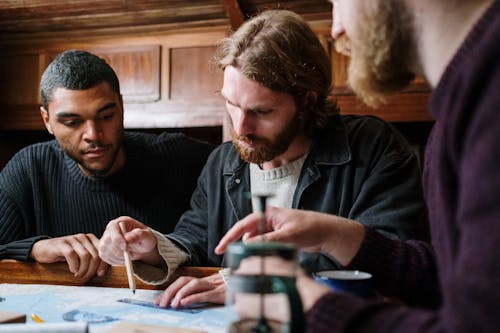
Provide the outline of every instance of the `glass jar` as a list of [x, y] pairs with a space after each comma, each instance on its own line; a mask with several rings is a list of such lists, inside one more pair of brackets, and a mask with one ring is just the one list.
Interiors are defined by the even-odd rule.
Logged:
[[232, 307], [238, 319], [230, 324], [229, 332], [255, 332], [259, 333], [272, 332], [281, 332], [298, 333], [303, 331], [304, 324], [302, 304], [295, 285], [297, 268], [297, 250], [293, 245], [281, 243], [269, 242], [247, 243], [238, 242], [229, 245], [227, 260], [229, 266], [228, 285], [226, 296], [226, 306]]

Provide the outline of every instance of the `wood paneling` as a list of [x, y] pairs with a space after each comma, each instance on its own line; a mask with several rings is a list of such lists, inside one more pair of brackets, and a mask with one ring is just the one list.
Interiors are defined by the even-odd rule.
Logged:
[[412, 122], [431, 121], [433, 120], [428, 111], [427, 107], [429, 94], [425, 92], [410, 92], [406, 93], [400, 93], [387, 98], [387, 103], [375, 109], [367, 107], [362, 101], [352, 94], [348, 95], [341, 95], [335, 96], [336, 98], [342, 114], [374, 115], [390, 122]]
[[208, 29], [184, 30], [168, 33], [143, 36], [132, 35], [85, 38], [77, 41], [61, 39], [39, 39], [15, 45], [9, 44], [6, 52], [1, 56], [5, 59], [0, 64], [0, 73], [4, 74], [2, 93], [4, 98], [0, 99], [0, 130], [45, 129], [39, 115], [38, 82], [47, 65], [63, 50], [72, 49], [81, 49], [88, 50], [104, 58], [116, 71], [120, 81], [121, 91], [124, 98], [125, 115], [124, 120], [126, 128], [154, 128], [205, 127], [222, 126], [223, 101], [215, 92], [221, 89], [222, 73], [211, 69], [210, 62], [216, 45], [227, 33], [226, 26]]
[[4, 104], [0, 105], [0, 130], [46, 130], [39, 112], [40, 104]]
[[63, 35], [66, 31], [71, 30], [83, 32], [102, 28], [107, 29], [135, 26], [150, 26], [161, 25], [172, 28], [183, 26], [199, 26], [218, 25], [228, 22], [224, 9], [218, 1], [210, 0], [116, 0], [89, 0], [85, 1], [79, 0], [32, 0], [30, 1], [0, 1], [0, 29], [4, 36], [36, 33], [42, 31]]
[[[160, 45], [133, 45], [129, 46], [103, 47], [86, 47], [85, 49], [97, 55], [102, 58], [113, 68], [117, 75], [120, 83], [120, 89], [125, 103], [135, 103], [154, 102], [160, 99], [160, 65], [161, 61], [160, 56]], [[56, 57], [61, 52], [47, 52], [41, 51], [40, 55], [41, 61], [40, 72], [37, 77], [40, 77], [45, 69]]]
[[88, 49], [106, 60], [115, 71], [120, 81], [120, 89], [125, 103], [142, 103], [155, 102], [160, 99], [160, 45], [140, 45], [136, 46], [130, 46], [102, 49]]
[[251, 17], [266, 9], [277, 8], [289, 9], [301, 14], [308, 20], [330, 19], [331, 13], [331, 5], [325, 0], [291, 0], [283, 1], [261, 0], [109, 0], [44, 0], [12, 1], [0, 1], [0, 39], [17, 40], [36, 36], [44, 36], [55, 35], [65, 38], [69, 36], [82, 37], [90, 32], [94, 35], [99, 35], [121, 31], [165, 31], [169, 29], [174, 29], [192, 27], [204, 27], [224, 25], [236, 29], [242, 23], [244, 18]]
[[0, 54], [0, 103], [5, 104], [17, 105], [28, 104], [34, 104], [38, 103], [39, 71], [39, 55], [36, 53], [22, 53], [13, 55], [6, 53]]
[[212, 66], [212, 59], [216, 49], [214, 45], [213, 47], [203, 47], [173, 48], [170, 50], [171, 54], [170, 59], [171, 72], [170, 85], [170, 100], [200, 100], [217, 98], [222, 85], [222, 73]]

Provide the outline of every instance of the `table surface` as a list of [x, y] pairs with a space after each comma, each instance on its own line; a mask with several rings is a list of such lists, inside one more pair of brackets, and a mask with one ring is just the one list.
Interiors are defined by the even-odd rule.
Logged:
[[[136, 286], [137, 290], [135, 296], [128, 288], [128, 282], [125, 268], [121, 266], [112, 266], [104, 277], [96, 277], [86, 282], [75, 280], [73, 276], [68, 270], [66, 263], [42, 264], [34, 262], [22, 262], [8, 259], [0, 261], [0, 309], [26, 314], [27, 324], [34, 324], [29, 315], [34, 312], [48, 323], [62, 323], [68, 321], [62, 317], [72, 311], [80, 316], [84, 313], [87, 319], [89, 314], [100, 315], [114, 319], [104, 323], [89, 323], [89, 332], [94, 333], [106, 332], [114, 324], [118, 322], [133, 322], [154, 325], [200, 329], [210, 332], [225, 332], [231, 315], [224, 306], [210, 306], [201, 308], [196, 311], [174, 311], [116, 301], [124, 298], [152, 303], [155, 298], [168, 284], [156, 286], [148, 285], [136, 279]], [[201, 277], [216, 273], [220, 268], [208, 267], [182, 267], [176, 272], [176, 276], [185, 275]]]
[[[69, 271], [66, 263], [41, 264], [36, 262], [24, 262], [8, 259], [0, 260], [0, 283], [31, 284], [49, 284], [58, 285], [81, 286], [87, 285], [90, 286], [124, 288], [128, 287], [128, 283], [126, 271], [124, 266], [114, 266], [110, 267], [106, 275], [102, 277], [95, 277], [87, 282], [76, 280]], [[221, 268], [213, 267], [180, 267], [175, 273], [173, 280], [179, 276], [187, 276], [202, 277], [214, 274]], [[150, 285], [142, 282], [136, 278], [136, 288], [141, 289], [149, 289], [164, 290], [168, 285], [168, 283], [160, 285]]]
[[127, 288], [119, 288], [84, 286], [70, 286], [39, 284], [11, 284], [1, 283], [0, 288], [0, 310], [26, 314], [28, 326], [43, 327], [31, 320], [31, 314], [35, 314], [47, 324], [57, 324], [67, 326], [87, 322], [89, 333], [105, 333], [119, 323], [123, 324], [130, 323], [176, 328], [191, 329], [213, 333], [225, 333], [229, 323], [237, 318], [230, 309], [221, 305], [211, 305], [203, 304], [199, 307], [175, 309], [169, 308], [161, 308], [154, 305], [154, 298], [162, 291], [156, 290], [137, 289], [135, 295]]

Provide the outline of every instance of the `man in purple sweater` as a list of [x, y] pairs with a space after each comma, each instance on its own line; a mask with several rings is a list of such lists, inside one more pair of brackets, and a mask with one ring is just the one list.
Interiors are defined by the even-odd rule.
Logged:
[[[432, 236], [432, 246], [423, 242], [390, 240], [354, 221], [331, 223], [337, 216], [287, 209], [269, 209], [267, 240], [295, 242], [304, 250], [319, 251], [332, 255], [348, 269], [357, 269], [372, 272], [377, 289], [385, 295], [396, 296], [405, 302], [405, 306], [381, 300], [366, 301], [341, 292], [331, 292], [302, 275], [297, 282], [307, 312], [308, 332], [498, 332], [500, 328], [500, 255], [495, 252], [500, 240], [500, 80], [500, 1], [486, 0], [334, 0], [332, 34], [340, 51], [350, 54], [349, 85], [367, 104], [378, 105], [386, 94], [397, 91], [407, 85], [414, 73], [424, 75], [433, 89], [429, 107], [436, 121], [427, 146], [424, 170], [424, 184]], [[222, 240], [215, 252], [223, 253], [228, 243], [246, 235], [254, 235], [259, 216], [251, 215], [236, 224]]]

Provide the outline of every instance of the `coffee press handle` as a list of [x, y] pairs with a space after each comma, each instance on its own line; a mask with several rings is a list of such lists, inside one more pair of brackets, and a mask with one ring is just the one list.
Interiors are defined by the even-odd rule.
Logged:
[[302, 303], [298, 292], [296, 286], [296, 281], [295, 277], [272, 276], [272, 279], [275, 293], [284, 293], [288, 296], [289, 300], [290, 312], [291, 319], [290, 326], [290, 333], [300, 333], [304, 332], [304, 317]]

